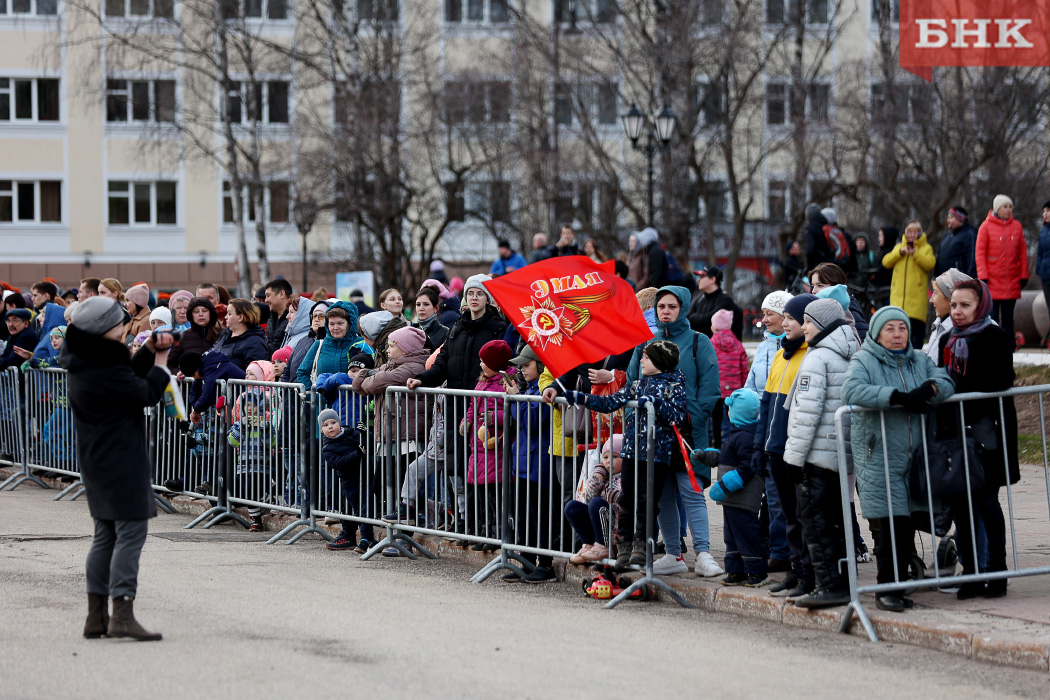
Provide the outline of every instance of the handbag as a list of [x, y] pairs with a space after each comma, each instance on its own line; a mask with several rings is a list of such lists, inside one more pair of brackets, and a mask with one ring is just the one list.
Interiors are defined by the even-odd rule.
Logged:
[[[934, 499], [946, 499], [964, 495], [969, 491], [976, 491], [984, 488], [986, 482], [981, 447], [970, 429], [960, 430], [963, 439], [956, 438], [939, 440], [934, 437], [935, 432], [931, 415], [928, 419], [926, 452], [921, 445], [917, 447], [913, 455], [911, 464], [910, 485], [913, 497], [925, 501], [931, 494]], [[969, 480], [967, 483], [967, 467], [969, 472]]]

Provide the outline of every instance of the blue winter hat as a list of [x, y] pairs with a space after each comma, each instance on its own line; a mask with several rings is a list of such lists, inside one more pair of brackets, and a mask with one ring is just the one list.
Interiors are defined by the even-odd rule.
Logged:
[[908, 315], [902, 308], [895, 306], [885, 306], [876, 311], [870, 319], [867, 337], [877, 343], [878, 337], [884, 325], [891, 320], [898, 320], [903, 321], [908, 328], [910, 337], [910, 328], [911, 321]]
[[840, 284], [825, 288], [819, 291], [816, 296], [820, 299], [827, 298], [833, 299], [841, 305], [844, 311], [849, 311], [850, 299], [849, 294], [845, 285]]
[[815, 295], [806, 293], [798, 295], [794, 297], [784, 305], [784, 315], [790, 315], [797, 323], [803, 323], [805, 310], [809, 304], [817, 299]]
[[725, 404], [729, 412], [729, 417], [731, 424], [738, 427], [752, 424], [758, 420], [759, 406], [759, 397], [753, 390], [742, 388], [735, 391], [725, 399]]

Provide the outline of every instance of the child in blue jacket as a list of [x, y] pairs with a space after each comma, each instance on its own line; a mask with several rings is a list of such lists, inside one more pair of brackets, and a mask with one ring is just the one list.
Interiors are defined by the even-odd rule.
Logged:
[[[372, 517], [372, 486], [370, 480], [370, 468], [362, 468], [363, 452], [361, 431], [351, 426], [342, 426], [338, 412], [332, 409], [325, 409], [317, 416], [321, 432], [321, 460], [327, 468], [338, 473], [342, 492], [346, 500], [348, 513], [367, 518]], [[354, 521], [342, 520], [340, 532], [336, 539], [326, 544], [327, 549], [335, 551], [355, 550], [363, 553], [376, 544], [373, 526], [369, 523], [361, 523], [358, 527], [362, 538], [358, 543], [354, 529]]]
[[[656, 419], [654, 449], [654, 496], [660, 496], [667, 478], [673, 478], [672, 456], [678, 447], [674, 430], [676, 424], [684, 436], [689, 434], [687, 404], [683, 374], [677, 367], [679, 360], [679, 348], [671, 341], [656, 341], [644, 346], [640, 364], [640, 379], [630, 383], [612, 396], [599, 396], [571, 391], [564, 392], [569, 405], [579, 404], [601, 413], [611, 413], [632, 400], [638, 400], [638, 410], [629, 412], [625, 424], [622, 456], [625, 466], [621, 474], [622, 487], [617, 541], [620, 545], [617, 558], [617, 568], [645, 565], [645, 520], [647, 451], [645, 417], [647, 413], [646, 404], [652, 403]], [[634, 540], [630, 551], [625, 547], [627, 540]], [[641, 425], [635, 426], [639, 414], [643, 416]], [[639, 507], [635, 509], [635, 488]], [[682, 462], [681, 456], [674, 462]]]
[[759, 399], [756, 393], [748, 389], [738, 389], [725, 400], [731, 428], [721, 450], [709, 450], [702, 452], [704, 461], [718, 465], [718, 479], [708, 490], [708, 496], [723, 506], [724, 538], [726, 549], [724, 564], [727, 575], [721, 582], [725, 586], [761, 587], [769, 583], [767, 567], [768, 550], [759, 517], [764, 483], [763, 474], [755, 471], [752, 461], [755, 433], [758, 417]]

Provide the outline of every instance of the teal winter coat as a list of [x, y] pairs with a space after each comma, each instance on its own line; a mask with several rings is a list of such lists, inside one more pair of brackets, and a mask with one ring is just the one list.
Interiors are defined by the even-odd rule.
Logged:
[[308, 389], [314, 389], [312, 375], [316, 356], [316, 376], [324, 374], [333, 374], [347, 371], [350, 356], [359, 352], [363, 342], [358, 333], [358, 323], [359, 311], [355, 304], [339, 300], [332, 304], [326, 312], [326, 332], [328, 324], [327, 316], [333, 309], [341, 308], [349, 315], [349, 327], [345, 337], [337, 339], [328, 334], [322, 339], [315, 340], [298, 367], [296, 380]]
[[[658, 292], [672, 292], [682, 306], [678, 318], [673, 322], [665, 324], [656, 319], [657, 329], [653, 340], [669, 340], [679, 348], [680, 356], [678, 368], [684, 376], [684, 386], [691, 425], [691, 435], [684, 435], [694, 450], [708, 447], [708, 422], [714, 407], [721, 397], [718, 361], [714, 348], [708, 336], [692, 329], [686, 315], [692, 295], [686, 288], [678, 286], [664, 286]], [[627, 385], [631, 384], [640, 378], [640, 363], [643, 345], [636, 348], [627, 370]], [[708, 486], [711, 482], [710, 467], [693, 462], [694, 473]]]
[[884, 453], [889, 457], [889, 481], [892, 498], [892, 516], [903, 516], [928, 510], [926, 502], [912, 499], [909, 488], [909, 477], [913, 451], [922, 444], [922, 425], [926, 416], [890, 406], [890, 398], [894, 390], [909, 392], [929, 380], [935, 381], [937, 393], [932, 402], [939, 402], [949, 398], [956, 390], [945, 369], [936, 367], [931, 358], [920, 350], [909, 349], [906, 354], [895, 354], [876, 343], [878, 332], [874, 323], [860, 350], [853, 356], [843, 384], [842, 396], [845, 404], [881, 409], [885, 412], [885, 432], [888, 449], [884, 451], [882, 425], [879, 412], [862, 412], [853, 414], [851, 436], [852, 450], [863, 517], [868, 519], [890, 517], [890, 503], [887, 498]]

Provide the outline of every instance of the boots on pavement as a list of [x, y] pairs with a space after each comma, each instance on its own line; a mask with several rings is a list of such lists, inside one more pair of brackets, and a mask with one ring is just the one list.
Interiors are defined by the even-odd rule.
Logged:
[[140, 625], [134, 617], [133, 606], [134, 596], [122, 596], [113, 599], [113, 609], [108, 628], [108, 637], [129, 637], [138, 641], [155, 641], [163, 639], [161, 634], [149, 632]]
[[103, 637], [107, 634], [110, 618], [108, 608], [108, 596], [88, 593], [88, 612], [83, 632], [84, 637], [90, 639], [95, 639]]

